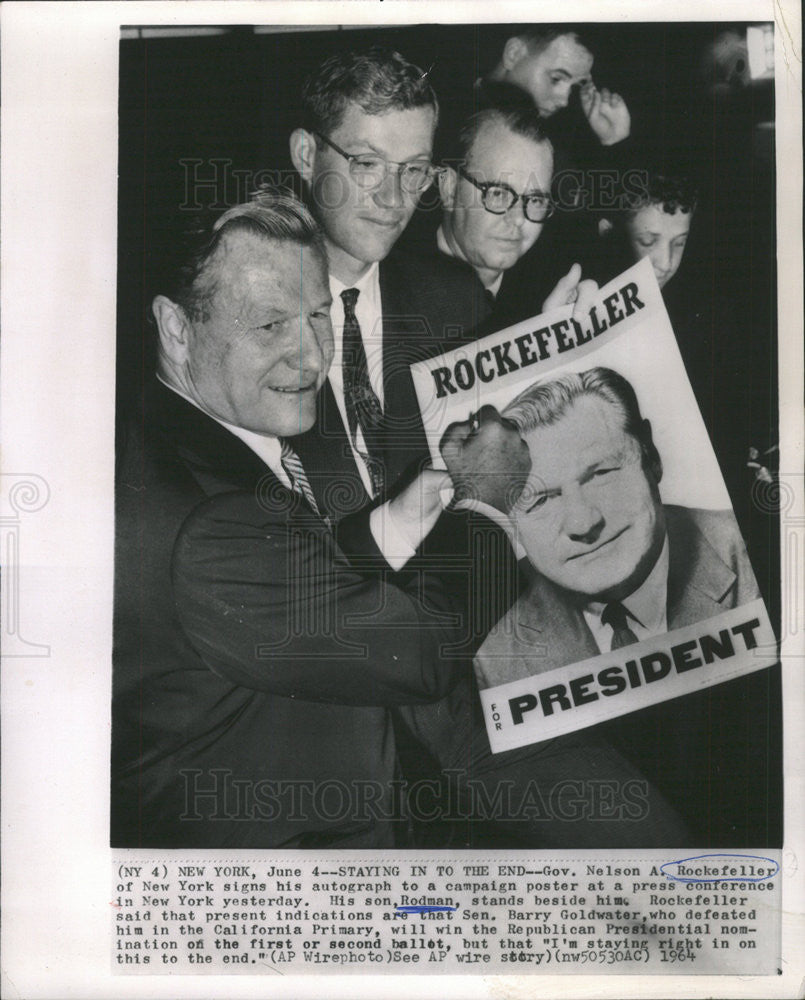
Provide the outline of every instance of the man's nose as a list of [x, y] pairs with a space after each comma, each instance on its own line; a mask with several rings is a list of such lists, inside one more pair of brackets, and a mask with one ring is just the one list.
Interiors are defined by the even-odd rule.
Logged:
[[389, 167], [381, 184], [377, 189], [375, 193], [375, 201], [380, 205], [387, 208], [403, 206], [405, 201], [404, 192], [402, 186], [400, 170], [393, 167]]
[[575, 541], [590, 543], [594, 542], [600, 535], [604, 525], [604, 517], [598, 506], [594, 501], [587, 497], [581, 487], [567, 492], [564, 498], [564, 519], [563, 524], [564, 530], [568, 537]]
[[527, 220], [525, 214], [525, 205], [522, 199], [518, 198], [508, 211], [508, 218], [511, 223], [521, 229]]
[[563, 108], [568, 105], [570, 97], [570, 88], [555, 91], [554, 96], [554, 103], [557, 109]]
[[320, 328], [315, 327], [309, 316], [300, 316], [298, 339], [290, 346], [286, 356], [288, 365], [298, 371], [300, 375], [300, 381], [309, 381], [316, 378], [328, 369], [332, 359], [332, 334], [330, 329], [325, 336]]

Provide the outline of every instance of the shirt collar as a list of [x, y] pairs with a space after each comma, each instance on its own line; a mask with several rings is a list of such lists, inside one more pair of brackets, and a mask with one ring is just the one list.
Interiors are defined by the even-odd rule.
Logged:
[[[653, 633], [664, 630], [662, 627], [666, 614], [668, 570], [669, 566], [669, 551], [667, 534], [660, 555], [648, 576], [641, 586], [621, 602], [630, 616], [648, 631]], [[589, 602], [584, 609], [591, 615], [599, 618], [606, 606], [605, 602]]]
[[361, 278], [349, 285], [342, 283], [336, 276], [331, 273], [329, 275], [330, 288], [333, 299], [340, 298], [341, 292], [351, 288], [356, 288], [360, 292], [365, 292], [372, 284], [378, 280], [379, 262], [375, 261]]
[[217, 417], [202, 407], [191, 397], [184, 392], [168, 382], [158, 374], [157, 379], [169, 389], [177, 394], [218, 423], [246, 444], [275, 474], [279, 474], [281, 481], [286, 482], [286, 476], [281, 463], [281, 443], [277, 437], [259, 434], [231, 424]]

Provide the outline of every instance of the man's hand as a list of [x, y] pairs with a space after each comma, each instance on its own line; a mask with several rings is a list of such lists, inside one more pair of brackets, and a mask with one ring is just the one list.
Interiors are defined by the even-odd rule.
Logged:
[[583, 111], [592, 129], [603, 146], [608, 146], [616, 144], [629, 136], [631, 127], [631, 118], [627, 105], [621, 96], [604, 88], [599, 91], [591, 81], [580, 91], [580, 100]]
[[598, 283], [591, 279], [581, 280], [581, 267], [578, 263], [574, 263], [566, 275], [561, 278], [543, 303], [542, 311], [546, 312], [574, 302], [573, 318], [580, 320], [586, 317], [592, 306], [599, 289]]
[[441, 493], [450, 487], [449, 477], [442, 471], [424, 469], [419, 475], [386, 504], [396, 529], [410, 546], [411, 550], [415, 550], [432, 529], [442, 510]]
[[470, 420], [451, 424], [447, 429], [440, 443], [440, 450], [453, 483], [456, 501], [463, 503], [468, 501], [489, 505], [507, 514], [522, 492], [531, 468], [531, 459], [527, 445], [514, 425], [502, 417], [494, 407], [486, 404]]

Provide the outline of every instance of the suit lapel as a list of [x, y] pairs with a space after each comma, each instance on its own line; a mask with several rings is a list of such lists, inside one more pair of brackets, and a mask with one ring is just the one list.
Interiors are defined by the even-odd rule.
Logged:
[[669, 571], [667, 605], [669, 630], [695, 623], [719, 614], [725, 609], [724, 599], [737, 584], [736, 574], [726, 565], [695, 524], [689, 510], [670, 506], [665, 508], [669, 545]]
[[526, 574], [530, 580], [527, 589], [508, 613], [491, 631], [475, 657], [475, 667], [481, 687], [490, 687], [539, 674], [596, 656], [599, 652], [592, 635], [580, 611], [565, 594], [548, 581], [535, 575], [530, 567]]
[[209, 496], [224, 492], [240, 490], [255, 494], [273, 507], [277, 505], [277, 489], [281, 490], [280, 509], [293, 513], [301, 509], [310, 514], [314, 513], [304, 498], [294, 491], [288, 491], [265, 462], [242, 441], [205, 413], [157, 381], [154, 391], [145, 400], [166, 454], [174, 453], [178, 455], [201, 490]]
[[539, 673], [598, 655], [599, 650], [579, 608], [568, 593], [562, 591], [545, 578], [535, 576], [531, 585], [518, 604], [518, 627], [523, 638], [533, 633], [537, 642], [545, 646], [545, 653], [539, 665]]
[[379, 270], [383, 331], [383, 368], [384, 402], [383, 451], [388, 486], [392, 486], [410, 463], [427, 455], [427, 443], [420, 415], [419, 406], [410, 372], [410, 364], [426, 356], [433, 347], [433, 339], [422, 299], [400, 268], [388, 261], [383, 261]]
[[292, 439], [292, 445], [301, 459], [320, 511], [336, 521], [343, 516], [363, 507], [370, 501], [354, 459], [349, 441], [332, 388], [328, 379], [317, 397], [317, 422], [311, 430]]
[[263, 461], [245, 444], [216, 421], [176, 393], [157, 382], [152, 393], [147, 396], [145, 404], [153, 417], [153, 423], [163, 441], [170, 444], [180, 456], [205, 492], [211, 494], [234, 488], [251, 490], [270, 471]]

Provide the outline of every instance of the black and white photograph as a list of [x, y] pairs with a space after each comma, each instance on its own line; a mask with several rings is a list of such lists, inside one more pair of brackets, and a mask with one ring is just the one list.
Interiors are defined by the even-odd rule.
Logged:
[[[528, 563], [543, 584], [609, 609], [616, 594], [679, 587], [677, 621], [598, 620], [585, 648], [608, 652], [615, 632], [646, 636], [698, 620], [682, 609], [693, 602], [703, 618], [759, 597], [779, 608], [775, 513], [756, 503], [774, 485], [777, 440], [772, 25], [700, 24], [461, 25], [271, 33], [270, 28], [230, 27], [212, 35], [125, 28], [121, 40], [114, 703], [112, 739], [112, 845], [133, 847], [426, 848], [665, 846], [780, 847], [781, 841], [781, 740], [778, 666], [675, 705], [674, 711], [538, 742], [531, 750], [491, 754], [479, 710], [473, 659], [498, 680], [522, 675], [496, 624], [523, 604], [536, 613]], [[592, 556], [568, 565], [567, 580], [548, 552], [519, 560], [497, 520], [443, 501], [444, 481], [425, 442], [410, 365], [566, 303], [598, 336], [607, 312], [592, 305], [598, 289], [636, 258], [649, 260], [696, 400], [715, 451], [737, 519], [668, 513], [672, 552], [663, 547], [666, 519], [645, 482], [615, 486], [610, 529], [587, 525], [571, 544], [596, 548], [592, 533], [634, 524], [639, 559], [615, 580], [597, 579]], [[612, 424], [607, 414], [576, 411], [557, 441], [529, 453], [518, 425], [479, 398], [480, 426], [447, 430], [440, 443], [453, 483], [481, 480], [480, 499], [515, 488], [518, 476], [580, 477], [590, 455], [580, 424], [596, 437]], [[640, 815], [590, 823], [591, 804], [565, 820], [561, 801], [593, 772], [621, 792], [637, 781], [646, 799]], [[706, 480], [681, 395], [659, 390], [645, 402], [681, 431], [691, 494]], [[491, 817], [483, 807], [503, 788], [535, 788], [552, 816], [516, 809]], [[548, 647], [578, 649], [579, 622], [552, 607], [537, 613]], [[623, 400], [629, 384], [598, 389], [634, 428], [646, 419]], [[648, 433], [640, 439], [655, 497], [662, 463]], [[656, 382], [671, 379], [665, 352], [647, 350]], [[423, 814], [418, 793], [424, 780], [440, 789]], [[743, 549], [756, 552], [758, 584]]]
[[3, 994], [16, 997], [433, 996], [449, 1000], [541, 995], [785, 997], [802, 993], [802, 794], [803, 630], [801, 14], [788, 3], [526, 4], [389, 0], [18, 4], [3, 4], [2, 360]]

